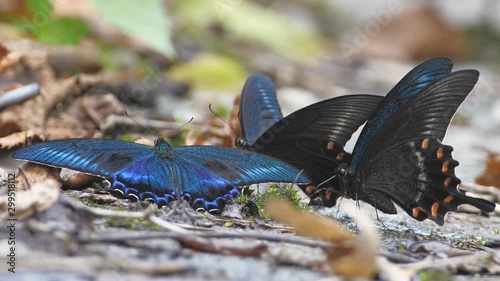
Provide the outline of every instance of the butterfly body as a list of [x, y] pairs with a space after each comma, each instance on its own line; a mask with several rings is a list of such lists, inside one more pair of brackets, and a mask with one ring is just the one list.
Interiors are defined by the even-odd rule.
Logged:
[[278, 160], [264, 155], [227, 148], [203, 146], [196, 146], [172, 147], [163, 139], [156, 140], [154, 147], [127, 142], [112, 140], [86, 139], [70, 139], [38, 143], [22, 148], [14, 153], [13, 157], [52, 166], [67, 168], [103, 177], [110, 181], [111, 188], [136, 199], [153, 201], [162, 207], [173, 200], [182, 199], [189, 201], [194, 208], [217, 212], [223, 207], [226, 200], [239, 194], [239, 186], [262, 182], [290, 182], [305, 183], [310, 180], [298, 170]]

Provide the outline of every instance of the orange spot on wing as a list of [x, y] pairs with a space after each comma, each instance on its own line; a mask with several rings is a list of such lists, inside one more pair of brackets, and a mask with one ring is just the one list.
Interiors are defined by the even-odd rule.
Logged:
[[412, 209], [412, 213], [413, 217], [418, 218], [421, 212], [424, 212], [423, 208], [419, 207], [416, 207]]
[[339, 153], [336, 158], [337, 161], [341, 161], [344, 157], [344, 153]]
[[423, 149], [427, 149], [429, 146], [430, 139], [427, 138], [423, 140], [421, 144], [421, 146]]
[[445, 161], [443, 164], [442, 168], [442, 172], [445, 173], [448, 171], [449, 165], [449, 161]]
[[449, 187], [450, 183], [451, 185], [452, 179], [453, 178], [449, 177], [445, 179], [444, 184], [445, 187]]
[[333, 192], [329, 191], [327, 191], [325, 195], [325, 196], [327, 200], [331, 200], [333, 195]]
[[444, 203], [449, 204], [452, 200], [453, 202], [454, 197], [453, 195], [450, 195], [448, 196], [444, 199]]
[[437, 217], [438, 212], [439, 208], [439, 203], [437, 202], [433, 204], [431, 208], [431, 212], [434, 217]]
[[316, 190], [316, 187], [312, 186], [308, 186], [305, 188], [305, 192], [308, 196], [309, 195], [313, 194]]
[[444, 154], [444, 150], [443, 148], [439, 148], [437, 151], [437, 158], [439, 159], [443, 158]]
[[327, 148], [329, 150], [334, 150], [335, 143], [330, 141], [329, 143], [328, 141]]

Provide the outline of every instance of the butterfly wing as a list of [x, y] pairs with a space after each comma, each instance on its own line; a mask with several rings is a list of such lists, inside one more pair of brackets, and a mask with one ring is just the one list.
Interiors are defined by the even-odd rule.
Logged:
[[18, 150], [13, 154], [13, 158], [26, 160], [42, 164], [67, 168], [103, 177], [109, 180], [112, 188], [127, 196], [145, 200], [150, 199], [163, 206], [174, 199], [176, 189], [172, 179], [171, 169], [168, 168], [167, 163], [159, 156], [154, 147], [128, 142], [113, 140], [87, 139], [70, 139], [68, 140], [57, 140], [48, 142], [36, 143]]
[[[382, 99], [382, 97], [371, 95], [348, 95], [322, 101], [301, 109], [280, 120], [264, 133], [255, 143], [253, 147], [256, 151], [278, 158], [304, 171], [311, 179], [310, 185], [301, 186], [305, 193], [314, 197], [319, 195], [322, 206], [334, 206], [340, 194], [337, 180], [331, 178], [340, 163], [350, 163], [351, 155], [345, 152], [344, 146], [351, 136], [367, 119]], [[318, 188], [325, 191], [317, 193]]]
[[268, 129], [283, 117], [281, 110], [276, 97], [276, 93], [274, 85], [271, 79], [265, 75], [255, 74], [248, 78], [241, 93], [239, 118], [242, 131], [242, 139], [252, 146], [258, 138]]
[[372, 115], [363, 129], [353, 151], [353, 159], [351, 163], [351, 168], [356, 169], [366, 149], [373, 139], [378, 133], [380, 129], [399, 107], [408, 99], [415, 95], [434, 81], [445, 76], [450, 73], [453, 65], [452, 61], [447, 58], [434, 58], [419, 65], [412, 70], [390, 91], [374, 111]]
[[13, 158], [26, 160], [52, 166], [67, 168], [83, 172], [108, 178], [127, 167], [135, 161], [139, 161], [153, 156], [155, 153], [154, 147], [127, 142], [112, 140], [84, 139], [69, 139], [65, 140], [58, 140], [47, 142], [36, 143], [19, 149], [13, 154]]
[[486, 211], [494, 210], [494, 204], [485, 200], [470, 197], [456, 188], [460, 181], [454, 174], [454, 169], [459, 163], [451, 157], [452, 148], [441, 143], [453, 115], [477, 82], [479, 74], [476, 70], [465, 70], [452, 73], [434, 82], [415, 96], [410, 98], [396, 109], [391, 117], [386, 120], [368, 146], [358, 168], [355, 172], [362, 185], [357, 198], [368, 202], [384, 212], [395, 213], [396, 209], [390, 199], [397, 203], [409, 214], [419, 221], [429, 218], [439, 224], [443, 225], [445, 214], [450, 211], [455, 211], [458, 205], [467, 203]]
[[298, 170], [280, 161], [264, 155], [234, 149], [211, 147], [179, 147], [174, 150], [172, 155], [162, 155], [162, 151], [170, 152], [172, 148], [164, 140], [159, 140], [154, 148], [149, 146], [126, 142], [110, 140], [81, 139], [54, 141], [34, 144], [16, 151], [13, 157], [43, 164], [67, 168], [104, 177], [110, 181], [113, 189], [121, 191], [124, 195], [134, 197], [141, 200], [151, 200], [162, 206], [175, 199], [178, 192], [180, 197], [191, 202], [193, 207], [206, 209], [211, 211], [221, 209], [226, 199], [238, 194], [237, 186], [247, 185], [262, 182], [289, 182], [306, 183], [310, 180]]
[[[193, 201], [194, 207], [202, 207], [208, 209], [217, 209], [223, 196], [228, 192], [223, 189], [230, 189], [234, 193], [233, 187], [265, 182], [286, 182], [307, 183], [310, 181], [306, 175], [299, 170], [277, 159], [265, 155], [243, 150], [219, 147], [201, 146], [189, 146], [175, 148], [175, 157], [179, 166], [184, 166], [178, 171], [183, 182], [182, 189], [197, 198], [204, 198], [204, 200]], [[224, 179], [224, 183], [219, 179]]]

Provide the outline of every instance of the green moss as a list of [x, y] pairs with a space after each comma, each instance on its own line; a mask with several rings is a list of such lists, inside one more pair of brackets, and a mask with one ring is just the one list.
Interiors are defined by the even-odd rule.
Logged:
[[110, 227], [124, 228], [130, 230], [140, 230], [147, 229], [157, 231], [161, 230], [161, 227], [149, 221], [143, 219], [127, 218], [118, 218], [113, 217], [109, 218], [105, 218], [105, 224]]
[[259, 209], [259, 213], [266, 219], [270, 219], [266, 211], [265, 213], [264, 207], [269, 199], [275, 197], [287, 200], [290, 203], [297, 209], [308, 209], [308, 207], [303, 207], [301, 204], [300, 192], [291, 185], [284, 187], [280, 187], [277, 185], [272, 185], [267, 188], [265, 193], [261, 194], [257, 194], [254, 196], [254, 200]]
[[493, 229], [493, 233], [497, 235], [500, 234], [500, 229], [495, 227]]
[[450, 273], [446, 272], [431, 270], [424, 270], [426, 271], [421, 271], [419, 274], [419, 280], [424, 281], [452, 281], [453, 277]]

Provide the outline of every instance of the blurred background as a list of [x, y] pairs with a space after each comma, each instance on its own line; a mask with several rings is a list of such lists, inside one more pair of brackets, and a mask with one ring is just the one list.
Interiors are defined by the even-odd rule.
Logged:
[[[359, 93], [384, 95], [410, 70], [422, 61], [438, 56], [448, 56], [455, 61], [455, 69], [475, 68], [481, 71], [480, 82], [456, 116], [445, 141], [455, 147], [455, 157], [461, 162], [457, 174], [470, 182], [484, 170], [486, 157], [500, 151], [500, 100], [497, 91], [499, 86], [500, 4], [495, 0], [459, 1], [340, 0], [336, 1], [274, 0], [218, 0], [148, 1], [86, 0], [34, 0], [14, 1], [0, 0], [0, 39], [2, 60], [0, 64], [0, 91], [6, 93], [36, 82], [41, 87], [28, 102], [0, 103], [0, 148], [6, 151], [24, 144], [26, 135], [47, 139], [74, 137], [106, 137], [130, 140], [145, 133], [130, 128], [130, 120], [121, 118], [126, 108], [141, 123], [170, 138], [177, 144], [207, 144], [231, 146], [238, 133], [237, 108], [233, 108], [245, 80], [250, 74], [258, 72], [268, 75], [275, 81], [284, 115], [314, 102], [339, 95]], [[178, 128], [193, 117], [193, 121], [179, 133]], [[229, 121], [233, 128], [229, 128], [221, 119]], [[217, 116], [209, 110], [209, 103], [215, 112]]]

